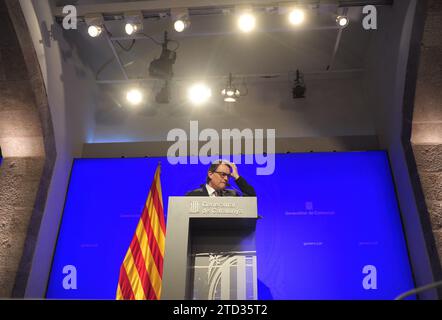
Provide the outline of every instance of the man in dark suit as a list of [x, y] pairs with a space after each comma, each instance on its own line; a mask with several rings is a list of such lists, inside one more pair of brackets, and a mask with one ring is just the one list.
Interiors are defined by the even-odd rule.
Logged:
[[[208, 170], [206, 181], [206, 185], [201, 185], [201, 188], [188, 192], [185, 196], [208, 196], [212, 197], [217, 196], [250, 196], [255, 197], [256, 193], [253, 187], [247, 183], [245, 179], [239, 175], [235, 164], [224, 160], [216, 160], [211, 165]], [[241, 193], [237, 190], [229, 189], [225, 187], [229, 186], [228, 181], [231, 176], [241, 191]]]

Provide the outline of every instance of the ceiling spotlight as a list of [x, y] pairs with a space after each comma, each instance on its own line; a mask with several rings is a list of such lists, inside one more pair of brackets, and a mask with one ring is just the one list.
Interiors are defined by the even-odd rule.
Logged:
[[241, 31], [246, 33], [250, 32], [255, 29], [256, 24], [256, 20], [254, 15], [250, 13], [244, 13], [243, 15], [242, 13], [238, 20], [238, 26]]
[[155, 97], [155, 101], [160, 104], [166, 104], [170, 102], [170, 89], [169, 82], [170, 81], [166, 80], [163, 87], [160, 90]]
[[191, 86], [188, 90], [188, 97], [191, 102], [196, 105], [200, 105], [203, 104], [209, 100], [212, 95], [211, 89], [206, 85], [202, 83], [198, 83]]
[[140, 104], [143, 100], [143, 95], [140, 89], [137, 89], [136, 88], [129, 90], [126, 94], [126, 98], [127, 100], [130, 104], [135, 106]]
[[126, 34], [131, 35], [135, 32], [136, 32], [136, 27], [137, 29], [136, 25], [135, 25], [131, 23], [126, 23], [125, 28], [125, 30]]
[[289, 17], [289, 22], [293, 25], [298, 25], [302, 24], [305, 18], [305, 14], [303, 10], [298, 9], [294, 9], [290, 11], [289, 14], [288, 19]]
[[237, 23], [238, 27], [242, 32], [246, 33], [250, 32], [255, 29], [256, 23], [256, 19], [253, 13], [253, 10], [251, 6], [239, 6], [235, 8], [235, 11], [238, 17]]
[[168, 44], [169, 42], [167, 30], [164, 35], [164, 41], [162, 45], [162, 51], [159, 58], [152, 61], [149, 66], [149, 75], [154, 78], [163, 79], [167, 80], [173, 78], [173, 65], [176, 61], [177, 56], [176, 51], [170, 50], [168, 48]]
[[92, 25], [88, 27], [88, 32], [89, 36], [93, 37], [94, 38], [99, 36], [102, 32], [102, 27], [97, 25]]
[[232, 85], [233, 79], [232, 75], [230, 72], [228, 82], [226, 88], [224, 88], [221, 92], [222, 96], [224, 97], [224, 101], [227, 102], [232, 103], [236, 102], [240, 95], [241, 94], [239, 90]]
[[174, 27], [175, 31], [179, 32], [183, 32], [186, 29], [187, 25], [186, 21], [184, 20], [179, 19], [174, 22]]
[[143, 26], [143, 16], [141, 12], [128, 12], [124, 14], [126, 22], [125, 27], [125, 31], [127, 35], [131, 35], [136, 33], [142, 30]]
[[343, 28], [347, 26], [348, 26], [349, 22], [350, 22], [348, 17], [346, 16], [338, 16], [336, 19], [336, 23], [337, 23], [339, 27]]
[[304, 77], [302, 73], [298, 70], [296, 72], [296, 77], [294, 81], [294, 85], [292, 91], [293, 99], [296, 99], [305, 98], [306, 86], [304, 81]]
[[171, 12], [171, 16], [174, 22], [174, 28], [176, 32], [182, 32], [187, 28], [188, 28], [190, 24], [189, 13], [187, 8], [179, 8], [177, 9], [172, 9]]
[[104, 27], [104, 20], [102, 15], [98, 14], [93, 14], [95, 15], [86, 15], [85, 17], [85, 21], [88, 27], [87, 31], [89, 35], [89, 36], [94, 38], [99, 36], [102, 32]]
[[131, 23], [126, 23], [125, 27], [125, 31], [127, 35], [131, 35], [139, 31], [139, 27], [135, 24]]

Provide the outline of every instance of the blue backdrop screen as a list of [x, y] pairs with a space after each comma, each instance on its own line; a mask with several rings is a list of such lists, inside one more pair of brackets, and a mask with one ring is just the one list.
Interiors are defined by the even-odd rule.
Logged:
[[[238, 164], [239, 172], [257, 190], [259, 214], [264, 217], [258, 221], [256, 233], [258, 280], [258, 294], [260, 299], [392, 299], [414, 286], [387, 154], [381, 151], [371, 152], [285, 154], [276, 155], [275, 172], [268, 176], [256, 176], [256, 165]], [[181, 196], [205, 183], [207, 165], [170, 165], [166, 158], [127, 158], [123, 159], [79, 159], [74, 162], [47, 291], [47, 298], [76, 299], [115, 299], [120, 267], [133, 235], [149, 191], [158, 161], [162, 162], [161, 183], [166, 214], [168, 196]], [[69, 265], [75, 267], [77, 275], [77, 289], [63, 289], [63, 268]]]

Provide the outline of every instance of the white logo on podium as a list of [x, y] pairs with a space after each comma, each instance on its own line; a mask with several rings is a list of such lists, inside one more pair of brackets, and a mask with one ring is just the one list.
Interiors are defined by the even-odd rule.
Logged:
[[198, 213], [199, 209], [199, 205], [198, 201], [194, 201], [190, 202], [190, 212], [193, 213]]
[[230, 251], [232, 252], [208, 253], [201, 253], [195, 254], [195, 262], [193, 270], [194, 273], [193, 300], [257, 300], [257, 268], [256, 251]]

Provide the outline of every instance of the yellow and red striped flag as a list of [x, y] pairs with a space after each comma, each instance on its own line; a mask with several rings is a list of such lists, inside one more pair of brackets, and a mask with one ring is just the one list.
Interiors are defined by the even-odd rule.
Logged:
[[165, 231], [166, 233], [160, 178], [161, 165], [158, 164], [148, 197], [131, 243], [121, 266], [116, 298], [118, 300], [159, 300], [161, 295], [163, 265], [163, 261], [165, 245]]

